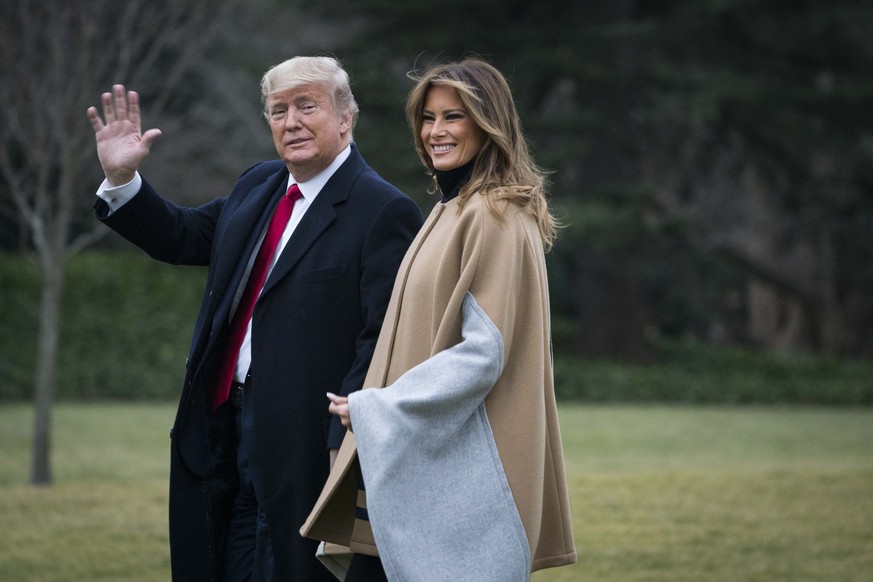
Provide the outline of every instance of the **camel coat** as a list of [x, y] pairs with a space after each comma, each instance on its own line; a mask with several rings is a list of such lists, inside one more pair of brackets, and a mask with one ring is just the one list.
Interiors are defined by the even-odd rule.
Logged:
[[543, 250], [535, 219], [517, 206], [507, 204], [501, 217], [488, 210], [483, 197], [475, 194], [460, 207], [458, 198], [436, 205], [403, 259], [364, 388], [349, 399], [354, 434], [348, 433], [321, 496], [301, 530], [302, 535], [349, 547], [356, 552], [380, 555], [391, 580], [527, 580], [531, 571], [573, 563], [576, 559], [553, 382], [548, 286]]

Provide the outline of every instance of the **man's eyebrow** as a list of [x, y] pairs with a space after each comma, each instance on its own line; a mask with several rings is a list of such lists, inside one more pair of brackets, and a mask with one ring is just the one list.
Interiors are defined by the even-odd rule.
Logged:
[[304, 93], [294, 97], [293, 101], [296, 103], [303, 101], [311, 101], [318, 102], [318, 98], [316, 94], [312, 93]]

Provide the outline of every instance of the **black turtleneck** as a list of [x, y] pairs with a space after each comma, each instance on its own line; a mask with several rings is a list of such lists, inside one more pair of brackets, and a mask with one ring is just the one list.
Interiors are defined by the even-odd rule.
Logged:
[[475, 160], [472, 160], [465, 165], [446, 171], [442, 171], [436, 170], [435, 173], [442, 198], [441, 202], [445, 203], [455, 198], [471, 176]]

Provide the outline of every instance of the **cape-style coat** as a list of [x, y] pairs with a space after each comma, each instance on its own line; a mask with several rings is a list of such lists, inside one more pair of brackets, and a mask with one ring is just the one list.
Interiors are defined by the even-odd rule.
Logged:
[[[300, 534], [346, 546], [360, 553], [379, 554], [390, 580], [528, 580], [531, 571], [573, 563], [576, 559], [553, 384], [548, 287], [543, 249], [535, 218], [517, 206], [506, 203], [502, 218], [488, 209], [483, 196], [475, 194], [460, 206], [458, 198], [436, 205], [403, 259], [363, 390], [349, 396], [353, 434], [348, 432], [328, 481]], [[366, 491], [359, 490], [360, 471]]]
[[[251, 389], [259, 478], [263, 485], [277, 580], [308, 582], [333, 578], [315, 558], [316, 541], [302, 539], [297, 532], [318, 496], [330, 469], [327, 449], [339, 447], [345, 430], [328, 412], [325, 391], [347, 394], [362, 387], [399, 265], [423, 218], [415, 203], [369, 168], [353, 143], [349, 157], [328, 180], [295, 229], [264, 286], [253, 313]], [[234, 409], [227, 403], [213, 413], [211, 404], [218, 371], [223, 360], [232, 305], [246, 280], [246, 269], [278, 199], [285, 193], [290, 173], [281, 159], [257, 164], [242, 174], [227, 197], [216, 199], [197, 208], [183, 208], [160, 196], [146, 181], [135, 197], [111, 215], [105, 202], [97, 201], [96, 214], [110, 227], [156, 259], [174, 264], [208, 265], [206, 283], [193, 334], [177, 415], [171, 432], [170, 477], [170, 540], [173, 581], [221, 580], [229, 518], [238, 487]]]

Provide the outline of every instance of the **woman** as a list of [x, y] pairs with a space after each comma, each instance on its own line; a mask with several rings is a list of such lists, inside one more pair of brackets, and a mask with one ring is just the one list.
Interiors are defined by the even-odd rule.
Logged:
[[548, 289], [544, 253], [554, 241], [556, 226], [546, 204], [543, 176], [530, 157], [508, 84], [495, 68], [476, 58], [433, 68], [418, 79], [407, 100], [407, 113], [420, 159], [432, 175], [440, 198], [403, 260], [364, 387], [384, 388], [360, 391], [346, 399], [330, 395], [330, 408], [350, 429], [324, 491], [300, 533], [345, 546], [360, 554], [379, 555], [389, 580], [491, 580], [503, 582], [528, 579], [531, 571], [576, 562], [553, 385]]

